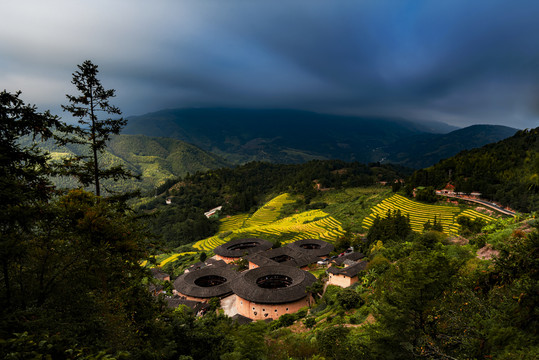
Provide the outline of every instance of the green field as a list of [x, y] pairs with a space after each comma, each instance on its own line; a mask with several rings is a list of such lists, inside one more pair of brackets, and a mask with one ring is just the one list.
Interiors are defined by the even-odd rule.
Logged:
[[466, 216], [472, 219], [481, 218], [488, 222], [496, 220], [493, 218], [471, 209], [464, 210], [456, 206], [432, 205], [428, 205], [410, 200], [400, 195], [395, 194], [372, 208], [371, 214], [363, 220], [363, 226], [368, 229], [372, 224], [377, 215], [382, 218], [386, 216], [388, 210], [395, 211], [400, 210], [401, 214], [409, 216], [412, 230], [419, 232], [423, 232], [423, 225], [428, 221], [433, 222], [435, 217], [442, 225], [444, 232], [451, 235], [458, 235], [460, 230], [460, 226], [457, 222], [458, 216]]
[[322, 239], [326, 241], [333, 242], [345, 233], [342, 227], [342, 223], [327, 213], [321, 210], [311, 210], [299, 213], [280, 219], [282, 206], [294, 203], [289, 194], [284, 193], [274, 198], [264, 205], [252, 215], [239, 215], [222, 219], [218, 234], [209, 238], [196, 242], [193, 247], [200, 250], [211, 250], [218, 246], [236, 238], [261, 237], [269, 240], [278, 239], [284, 244], [302, 239], [311, 238]]

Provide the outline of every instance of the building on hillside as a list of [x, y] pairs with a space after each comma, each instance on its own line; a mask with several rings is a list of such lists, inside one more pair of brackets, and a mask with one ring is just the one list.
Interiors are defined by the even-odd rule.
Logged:
[[359, 272], [365, 270], [367, 266], [367, 261], [361, 261], [354, 264], [354, 265], [343, 267], [345, 268], [339, 268], [331, 266], [327, 271], [329, 278], [327, 284], [339, 286], [345, 288], [350, 286], [359, 281]]
[[279, 264], [296, 267], [304, 269], [308, 268], [309, 265], [317, 263], [321, 259], [315, 255], [303, 252], [289, 246], [285, 246], [253, 254], [245, 257], [249, 262], [249, 269], [253, 269], [262, 266], [274, 266]]
[[160, 284], [158, 284], [150, 283], [148, 286], [148, 290], [153, 296], [157, 296], [161, 294], [164, 294], [164, 286]]
[[158, 280], [163, 281], [170, 281], [170, 275], [163, 272], [160, 268], [154, 267], [156, 268], [151, 268], [150, 271], [153, 277]]
[[219, 260], [212, 258], [208, 258], [210, 259], [207, 259], [203, 262], [198, 262], [192, 265], [183, 271], [185, 272], [185, 273], [202, 269], [203, 268], [210, 266], [216, 266], [214, 267], [222, 266], [226, 266], [227, 264], [223, 260]]
[[246, 238], [242, 239], [237, 239], [221, 245], [215, 248], [214, 251], [218, 260], [224, 260], [227, 264], [240, 259], [241, 257], [268, 250], [272, 248], [273, 244], [269, 241], [257, 238]]
[[192, 310], [195, 315], [200, 315], [205, 312], [206, 312], [209, 307], [208, 303], [197, 301], [184, 299], [177, 295], [172, 297], [165, 297], [165, 301], [168, 307], [174, 309], [178, 308], [181, 304], [185, 306]]
[[436, 190], [436, 194], [439, 195], [454, 196], [455, 194], [455, 186], [449, 183], [447, 183], [443, 190]]
[[245, 317], [255, 320], [276, 319], [285, 314], [289, 313], [293, 313], [306, 306], [312, 304], [312, 296], [306, 292], [306, 288], [314, 283], [316, 279], [314, 275], [295, 267], [282, 265], [275, 266], [262, 266], [245, 272], [234, 281], [231, 284], [232, 291], [236, 294], [236, 308], [239, 314]]
[[302, 239], [286, 245], [286, 247], [289, 247], [304, 253], [305, 254], [313, 255], [319, 257], [323, 259], [328, 257], [330, 253], [334, 250], [334, 246], [331, 244], [325, 241], [317, 239]]
[[212, 216], [217, 214], [217, 212], [221, 211], [222, 207], [223, 206], [219, 206], [219, 207], [214, 208], [203, 214], [208, 218], [210, 218]]
[[185, 273], [178, 277], [174, 282], [175, 294], [188, 300], [201, 301], [206, 301], [214, 297], [223, 298], [232, 294], [231, 285], [233, 281], [240, 275], [229, 266], [208, 266], [201, 269]]
[[351, 252], [346, 254], [345, 254], [334, 259], [330, 262], [334, 263], [339, 266], [343, 265], [343, 264], [346, 260], [350, 260], [354, 262], [357, 262], [366, 256], [363, 253], [359, 252]]

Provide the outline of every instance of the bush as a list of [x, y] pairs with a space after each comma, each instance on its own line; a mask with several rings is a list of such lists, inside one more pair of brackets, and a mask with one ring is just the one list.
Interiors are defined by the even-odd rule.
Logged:
[[309, 316], [304, 320], [304, 324], [307, 328], [311, 329], [312, 328], [316, 325], [316, 319], [313, 317]]
[[285, 314], [281, 316], [280, 316], [278, 320], [271, 322], [270, 326], [271, 330], [275, 330], [280, 328], [283, 327], [287, 327], [292, 325], [296, 320], [296, 316], [293, 314]]
[[469, 243], [475, 247], [479, 249], [484, 247], [486, 244], [486, 236], [484, 235], [479, 235], [475, 237], [471, 239], [470, 239]]
[[328, 287], [327, 285], [326, 291], [323, 296], [323, 300], [329, 305], [332, 305], [336, 303], [339, 295], [343, 289], [337, 286], [333, 285], [329, 285]]
[[207, 254], [205, 252], [201, 252], [199, 258], [200, 261], [203, 262], [207, 259]]
[[314, 315], [323, 311], [327, 308], [327, 304], [324, 302], [319, 302], [321, 303], [310, 311], [311, 314]]
[[390, 263], [388, 259], [381, 255], [377, 255], [368, 263], [367, 268], [367, 270], [374, 270], [377, 274], [381, 274], [385, 272], [390, 267]]
[[360, 307], [364, 302], [360, 295], [357, 291], [350, 289], [344, 289], [339, 295], [338, 299], [339, 305], [343, 307], [343, 309], [348, 310], [352, 309], [353, 308]]

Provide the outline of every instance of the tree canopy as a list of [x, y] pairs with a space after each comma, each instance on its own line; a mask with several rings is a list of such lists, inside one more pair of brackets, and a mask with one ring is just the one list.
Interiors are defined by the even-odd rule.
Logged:
[[70, 143], [88, 146], [90, 151], [90, 156], [80, 156], [63, 160], [70, 174], [76, 176], [84, 186], [95, 185], [95, 194], [100, 197], [101, 193], [100, 180], [109, 178], [123, 179], [135, 176], [121, 166], [117, 166], [106, 169], [99, 165], [99, 155], [103, 153], [111, 136], [119, 134], [121, 130], [128, 121], [122, 118], [115, 119], [109, 118], [101, 119], [98, 114], [103, 113], [109, 115], [120, 115], [122, 111], [117, 107], [110, 104], [110, 98], [115, 96], [115, 89], [105, 89], [98, 78], [98, 66], [88, 60], [77, 66], [78, 70], [73, 73], [72, 84], [76, 86], [79, 95], [66, 95], [69, 105], [62, 105], [63, 109], [78, 119], [79, 126], [65, 124], [64, 129], [65, 135], [58, 141], [62, 145]]

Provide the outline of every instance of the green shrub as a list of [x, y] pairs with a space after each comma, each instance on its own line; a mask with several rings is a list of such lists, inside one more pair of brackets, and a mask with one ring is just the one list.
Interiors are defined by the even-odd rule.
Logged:
[[363, 300], [358, 292], [354, 290], [350, 289], [345, 289], [339, 294], [338, 301], [340, 306], [344, 309], [349, 310], [353, 308], [360, 307], [364, 301]]
[[367, 271], [373, 269], [377, 274], [381, 274], [385, 272], [390, 267], [390, 263], [388, 259], [381, 255], [377, 255], [368, 263], [367, 267]]
[[310, 329], [311, 328], [313, 328], [316, 324], [316, 319], [314, 317], [308, 316], [310, 317], [305, 318], [304, 323], [305, 326]]

